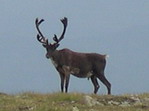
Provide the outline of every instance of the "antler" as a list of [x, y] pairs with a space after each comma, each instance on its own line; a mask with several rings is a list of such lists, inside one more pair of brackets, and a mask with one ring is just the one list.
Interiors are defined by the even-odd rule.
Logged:
[[64, 28], [62, 33], [59, 39], [58, 39], [56, 35], [54, 35], [53, 40], [58, 44], [64, 37], [65, 31], [66, 33], [67, 21], [68, 21], [66, 17], [65, 16], [62, 20], [61, 18], [61, 22], [63, 23]]
[[39, 26], [44, 20], [45, 19], [41, 19], [40, 22], [37, 17], [35, 21], [36, 28], [39, 34], [37, 34], [37, 40], [42, 43], [47, 44], [48, 42], [47, 38], [46, 40], [45, 38], [41, 32], [39, 28]]
[[[36, 18], [35, 23], [37, 31], [38, 31], [37, 38], [38, 41], [46, 45], [47, 43], [48, 45], [48, 39], [45, 38], [39, 28], [39, 26], [44, 20], [45, 19], [38, 20], [38, 18]], [[56, 43], [54, 44], [60, 45], [58, 44], [64, 37], [64, 35], [66, 31], [67, 23], [67, 19], [65, 16], [62, 20], [61, 18], [61, 22], [63, 23], [64, 28], [62, 33], [60, 37], [59, 36], [59, 40], [55, 34], [53, 38], [53, 39]]]

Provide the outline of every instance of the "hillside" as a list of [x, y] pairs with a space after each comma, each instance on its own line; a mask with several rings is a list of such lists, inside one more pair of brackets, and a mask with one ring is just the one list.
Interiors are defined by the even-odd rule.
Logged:
[[0, 111], [149, 111], [149, 93], [147, 93], [136, 95], [131, 94], [114, 96], [100, 95], [87, 94], [77, 93], [67, 93], [69, 94], [61, 93], [44, 94], [32, 93], [25, 93], [13, 95], [9, 95], [2, 93], [0, 93]]

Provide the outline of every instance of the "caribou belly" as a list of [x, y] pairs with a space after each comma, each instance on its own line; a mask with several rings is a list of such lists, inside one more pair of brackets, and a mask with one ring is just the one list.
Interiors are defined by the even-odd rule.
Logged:
[[[81, 73], [84, 72], [80, 70], [82, 69], [76, 68], [71, 66], [63, 65], [62, 68], [65, 74], [67, 75], [71, 74], [77, 77], [82, 78], [89, 78], [93, 75], [92, 71], [88, 71], [87, 73]], [[53, 65], [54, 65], [57, 69], [58, 65], [53, 59], [54, 58], [50, 58]]]
[[63, 65], [62, 69], [63, 69], [65, 74], [68, 75], [66, 74], [71, 74], [77, 77], [84, 78], [88, 78], [92, 76], [93, 75], [92, 71], [90, 71], [86, 73], [81, 73], [80, 69], [78, 68], [68, 66], [64, 65]]

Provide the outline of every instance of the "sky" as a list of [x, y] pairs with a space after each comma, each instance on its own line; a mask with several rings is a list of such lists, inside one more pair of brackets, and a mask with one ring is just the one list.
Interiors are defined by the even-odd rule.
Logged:
[[[60, 78], [58, 73], [52, 64], [51, 61], [45, 58], [46, 51], [36, 39], [37, 32], [35, 26], [35, 20], [38, 16], [39, 19], [43, 18], [45, 20], [41, 27], [42, 31], [51, 43], [54, 34], [60, 35], [62, 31], [62, 26], [60, 19], [64, 17], [68, 17], [68, 25], [65, 37], [61, 42], [58, 49], [68, 48], [74, 51], [91, 53], [89, 52], [94, 52], [102, 54], [107, 54], [111, 57], [107, 58], [107, 63], [105, 71], [105, 75], [112, 85], [112, 94], [141, 93], [149, 92], [149, 74], [148, 72], [149, 60], [149, 1], [147, 0], [75, 0], [71, 1], [69, 0], [0, 0], [0, 92], [12, 94], [26, 92], [51, 93], [60, 91]], [[93, 86], [90, 80], [78, 78], [73, 76], [70, 79], [69, 92], [93, 93]], [[100, 88], [97, 94], [106, 94], [107, 92], [106, 88], [99, 80]]]

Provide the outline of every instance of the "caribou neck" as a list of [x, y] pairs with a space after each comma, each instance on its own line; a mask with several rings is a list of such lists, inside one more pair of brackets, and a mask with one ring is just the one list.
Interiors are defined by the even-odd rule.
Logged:
[[55, 60], [58, 58], [59, 58], [60, 54], [59, 56], [59, 50], [54, 50], [56, 51], [52, 52], [50, 59]]

